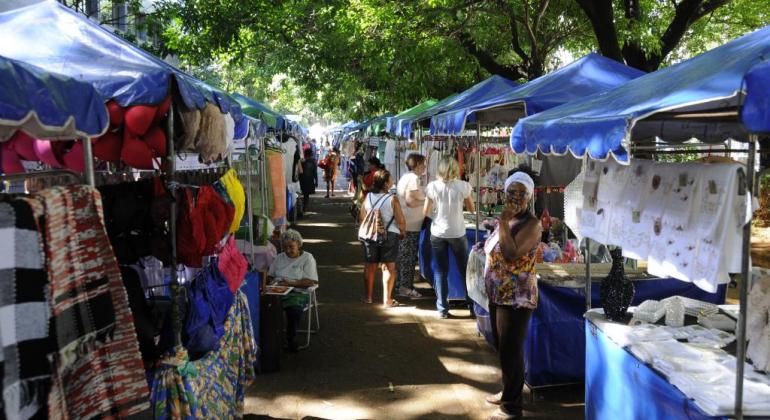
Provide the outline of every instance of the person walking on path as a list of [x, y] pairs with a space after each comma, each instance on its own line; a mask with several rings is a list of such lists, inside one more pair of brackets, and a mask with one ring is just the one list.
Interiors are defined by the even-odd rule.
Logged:
[[525, 372], [523, 347], [533, 310], [537, 307], [538, 293], [535, 265], [535, 252], [542, 234], [541, 222], [531, 213], [529, 203], [533, 200], [534, 182], [526, 172], [516, 172], [505, 180], [506, 205], [499, 219], [497, 227], [485, 242], [484, 249], [486, 254], [485, 285], [489, 300], [490, 318], [500, 361], [503, 389], [500, 393], [487, 397], [487, 402], [499, 405], [498, 409], [489, 420], [517, 419], [522, 417], [522, 394], [525, 377]]
[[326, 198], [329, 198], [330, 194], [334, 198], [334, 190], [338, 171], [338, 167], [340, 162], [339, 151], [336, 147], [327, 154], [326, 159], [326, 166], [324, 169], [324, 179], [326, 183]]
[[389, 191], [394, 184], [390, 174], [386, 169], [375, 172], [372, 189], [365, 199], [359, 214], [359, 221], [363, 222], [369, 213], [379, 210], [386, 237], [382, 243], [363, 241], [365, 269], [364, 271], [365, 303], [373, 303], [374, 280], [378, 266], [383, 266], [383, 306], [388, 307], [395, 307], [400, 304], [391, 297], [396, 277], [396, 261], [398, 254], [398, 246], [399, 240], [405, 238], [406, 228], [406, 222], [398, 200]]
[[425, 199], [425, 190], [421, 179], [426, 171], [426, 158], [419, 154], [410, 154], [406, 160], [406, 165], [409, 171], [400, 178], [396, 187], [400, 205], [406, 218], [406, 236], [399, 244], [399, 251], [396, 265], [398, 274], [397, 285], [397, 295], [417, 300], [423, 296], [414, 289], [415, 268], [418, 258], [419, 238], [424, 219], [423, 210]]
[[[438, 179], [428, 184], [426, 188], [426, 199], [423, 211], [424, 216], [432, 218], [430, 242], [435, 263], [433, 274], [437, 298], [436, 305], [440, 318], [449, 318], [448, 297], [449, 251], [453, 253], [459, 271], [464, 278], [466, 270], [468, 257], [468, 247], [463, 210], [463, 203], [469, 212], [475, 212], [474, 203], [471, 196], [472, 189], [469, 183], [459, 179], [459, 169], [458, 162], [452, 157], [443, 157], [439, 163], [437, 173]], [[471, 318], [475, 316], [473, 311], [472, 302], [465, 291]], [[465, 290], [465, 280], [461, 282]]]
[[309, 211], [310, 207], [310, 196], [315, 193], [316, 189], [318, 186], [318, 177], [317, 164], [315, 158], [315, 154], [312, 149], [304, 149], [304, 158], [301, 163], [299, 180], [301, 189], [303, 196], [303, 212]]

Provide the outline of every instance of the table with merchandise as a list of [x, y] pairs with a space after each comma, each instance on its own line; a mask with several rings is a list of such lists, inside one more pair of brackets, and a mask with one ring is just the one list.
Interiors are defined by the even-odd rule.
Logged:
[[[734, 328], [736, 311], [734, 307], [717, 305], [682, 297], [671, 297], [661, 301], [647, 300], [637, 307], [630, 308], [627, 323], [607, 320], [602, 309], [592, 309], [585, 314], [586, 361], [585, 385], [585, 418], [705, 419], [726, 418], [734, 414], [736, 365]], [[754, 365], [746, 363], [745, 368], [743, 407], [745, 416], [770, 416], [770, 375], [756, 370]]]

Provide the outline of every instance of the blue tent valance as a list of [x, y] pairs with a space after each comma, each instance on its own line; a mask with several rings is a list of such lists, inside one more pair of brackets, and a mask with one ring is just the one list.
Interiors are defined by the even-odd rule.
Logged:
[[242, 117], [239, 105], [226, 94], [190, 76], [108, 31], [89, 19], [53, 0], [47, 0], [27, 6], [14, 8], [14, 1], [0, 6], [0, 55], [12, 58], [35, 65], [48, 71], [62, 74], [92, 84], [100, 94], [104, 102], [113, 98], [121, 106], [141, 104], [157, 104], [163, 101], [169, 93], [173, 78], [184, 103], [188, 108], [204, 109], [206, 102], [217, 104], [223, 113], [229, 113], [237, 123]]
[[750, 132], [770, 132], [770, 123], [767, 92], [770, 85], [770, 27], [766, 27], [688, 60], [638, 78], [610, 91], [566, 104], [519, 121], [512, 134], [511, 146], [517, 152], [556, 154], [561, 155], [569, 152], [578, 158], [588, 154], [591, 158], [603, 160], [612, 155], [620, 162], [628, 162], [628, 148], [635, 141], [659, 137], [668, 142], [680, 142], [695, 138], [708, 143], [720, 143], [727, 139], [745, 140]]
[[[439, 135], [458, 135], [464, 131], [467, 122], [474, 122], [478, 118], [487, 123], [513, 123], [523, 116], [532, 115], [565, 103], [611, 89], [643, 75], [643, 72], [597, 54], [591, 53], [564, 67], [527, 83], [497, 94], [492, 94], [463, 106], [455, 106], [443, 113], [433, 116], [431, 123], [431, 133]], [[493, 110], [508, 106], [507, 112], [494, 113]]]
[[[441, 101], [416, 117], [416, 121], [424, 119], [455, 109], [459, 109], [490, 100], [511, 91], [520, 85], [499, 75], [494, 75], [489, 78], [454, 96]], [[431, 134], [437, 134], [440, 130], [434, 126], [434, 122], [431, 118]]]
[[0, 141], [4, 141], [11, 137], [15, 131], [20, 129], [37, 138], [60, 139], [87, 138], [100, 136], [107, 130], [108, 124], [107, 110], [101, 98], [91, 85], [60, 75], [48, 72], [37, 67], [0, 56]]

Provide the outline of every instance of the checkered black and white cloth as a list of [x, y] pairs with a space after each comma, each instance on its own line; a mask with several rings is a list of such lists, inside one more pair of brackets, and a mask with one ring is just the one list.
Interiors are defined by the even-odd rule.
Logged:
[[53, 342], [49, 338], [50, 306], [46, 299], [47, 275], [45, 270], [41, 236], [29, 204], [22, 199], [9, 198], [0, 202], [0, 342], [2, 346], [0, 353], [0, 377], [2, 381], [2, 413], [9, 419], [26, 419], [47, 411], [47, 399], [51, 384], [51, 372], [49, 363], [41, 363], [52, 349]]

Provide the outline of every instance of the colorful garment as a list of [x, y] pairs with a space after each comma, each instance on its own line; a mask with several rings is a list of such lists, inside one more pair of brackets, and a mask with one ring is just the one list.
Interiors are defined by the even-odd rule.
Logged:
[[255, 379], [256, 348], [247, 300], [244, 294], [238, 290], [235, 302], [231, 308], [225, 324], [225, 334], [220, 340], [219, 350], [211, 352], [204, 357], [191, 363], [195, 368], [197, 375], [191, 379], [192, 389], [197, 400], [197, 418], [218, 419], [238, 418], [243, 417], [245, 389]]
[[155, 371], [152, 383], [152, 389], [151, 400], [153, 417], [157, 420], [173, 419], [178, 420], [191, 420], [197, 418], [197, 399], [191, 381], [198, 375], [194, 367], [189, 361], [187, 352], [183, 347], [179, 346], [159, 361], [159, 368]]
[[535, 249], [517, 259], [511, 263], [505, 260], [500, 247], [498, 234], [496, 230], [487, 240], [485, 247], [486, 252], [485, 283], [490, 302], [499, 305], [504, 305], [532, 309], [537, 308], [538, 296], [537, 277], [535, 267]]
[[49, 287], [49, 297], [52, 307], [52, 327], [58, 351], [50, 356], [53, 364], [53, 386], [48, 397], [49, 419], [78, 419], [104, 416], [125, 417], [141, 413], [149, 408], [147, 383], [131, 312], [119, 269], [104, 227], [101, 197], [97, 190], [87, 186], [69, 186], [46, 189], [30, 198], [39, 202], [35, 216], [44, 221], [45, 249]]
[[50, 366], [46, 361], [49, 353], [53, 351], [53, 342], [49, 337], [50, 305], [45, 294], [48, 280], [45, 270], [42, 239], [30, 205], [22, 199], [11, 198], [6, 202], [0, 202], [0, 290], [0, 389], [2, 393], [0, 400], [0, 418], [27, 419], [47, 412], [47, 396], [52, 382]]

